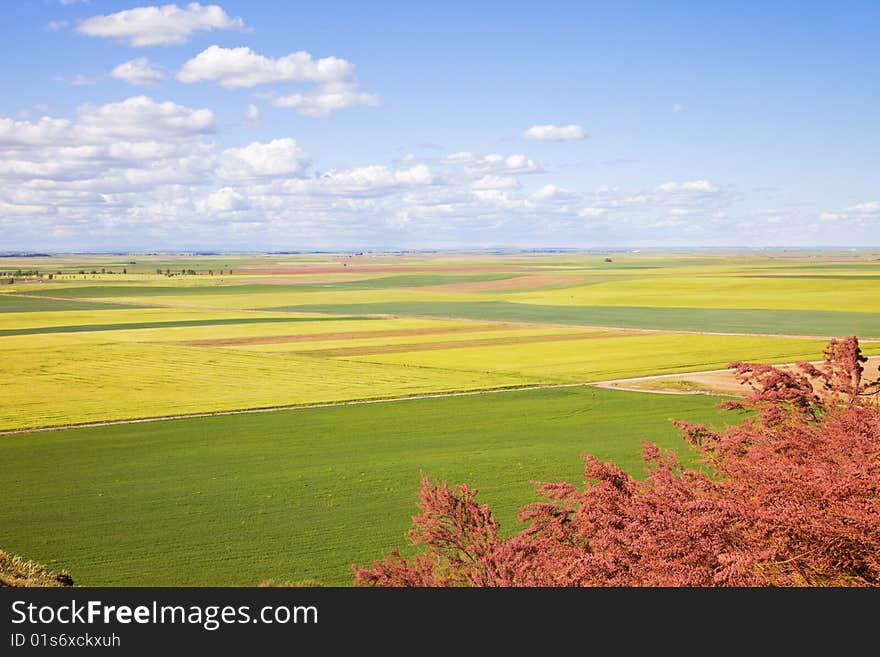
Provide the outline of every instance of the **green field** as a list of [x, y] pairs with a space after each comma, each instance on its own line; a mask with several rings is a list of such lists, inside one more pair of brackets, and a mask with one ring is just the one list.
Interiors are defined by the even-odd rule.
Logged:
[[582, 387], [279, 412], [69, 430], [0, 438], [4, 498], [0, 508], [0, 546], [69, 570], [81, 585], [253, 585], [263, 578], [294, 580], [316, 579], [328, 584], [350, 584], [352, 563], [368, 563], [392, 545], [405, 546], [404, 533], [414, 512], [420, 472], [473, 484], [497, 511], [505, 528], [513, 529], [515, 508], [533, 499], [529, 480], [561, 478], [576, 482], [583, 470], [578, 455], [587, 452], [615, 461], [634, 473], [640, 473], [640, 440], [650, 439], [668, 447], [684, 447], [668, 418], [718, 422], [717, 400], [699, 396], [671, 397]]
[[[531, 479], [580, 479], [579, 453], [590, 452], [639, 474], [641, 439], [684, 449], [668, 420], [735, 421], [716, 410], [717, 397], [624, 392], [582, 385], [625, 378], [720, 369], [733, 359], [780, 363], [819, 358], [828, 336], [859, 335], [865, 354], [880, 355], [880, 253], [847, 251], [819, 253], [515, 253], [192, 255], [78, 255], [0, 259], [0, 487], [0, 548], [68, 569], [80, 585], [251, 585], [264, 579], [350, 584], [350, 565], [378, 558], [392, 545], [403, 546], [421, 473], [476, 485], [511, 530], [516, 507], [531, 501]], [[332, 404], [245, 414], [239, 411]], [[105, 422], [124, 424], [68, 428]]]
[[365, 314], [394, 314], [424, 316], [447, 316], [487, 320], [566, 324], [696, 331], [761, 333], [788, 335], [830, 335], [857, 334], [864, 337], [880, 337], [880, 313], [827, 311], [708, 308], [677, 308], [609, 306], [552, 306], [498, 301], [492, 302], [417, 302], [404, 302], [360, 304], [306, 304], [273, 308], [268, 310], [285, 311]]

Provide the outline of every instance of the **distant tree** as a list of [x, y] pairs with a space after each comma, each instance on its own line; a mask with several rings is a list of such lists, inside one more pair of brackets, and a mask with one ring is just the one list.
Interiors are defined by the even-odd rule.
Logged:
[[127, 268], [123, 268], [122, 272], [123, 274], [127, 274]]
[[542, 501], [520, 508], [519, 519], [528, 525], [520, 533], [506, 538], [488, 507], [477, 503], [475, 489], [422, 480], [418, 515], [409, 534], [413, 544], [424, 547], [420, 555], [406, 559], [396, 551], [370, 568], [355, 568], [357, 585], [393, 586], [880, 586], [880, 381], [862, 381], [864, 358], [855, 337], [829, 342], [822, 367], [800, 362], [793, 369], [736, 362], [730, 366], [751, 391], [743, 400], [725, 403], [726, 408], [750, 410], [750, 416], [719, 433], [701, 425], [677, 423], [686, 439], [702, 457], [703, 469], [685, 468], [674, 455], [645, 442], [642, 454], [651, 467], [645, 481], [638, 481], [614, 465], [586, 455], [584, 487], [562, 482], [535, 484]]

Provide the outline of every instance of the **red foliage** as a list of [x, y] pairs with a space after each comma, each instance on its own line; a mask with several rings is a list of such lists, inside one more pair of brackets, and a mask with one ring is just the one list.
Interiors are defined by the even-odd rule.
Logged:
[[822, 367], [800, 362], [794, 370], [737, 362], [729, 365], [753, 391], [743, 401], [728, 405], [754, 412], [740, 423], [719, 434], [703, 426], [678, 423], [687, 439], [703, 457], [703, 470], [683, 468], [674, 455], [645, 442], [643, 457], [652, 466], [645, 481], [637, 481], [614, 465], [585, 455], [585, 481], [582, 489], [567, 483], [535, 483], [541, 501], [521, 508], [518, 518], [528, 526], [516, 536], [504, 537], [487, 506], [476, 503], [476, 490], [422, 480], [420, 510], [410, 534], [413, 544], [425, 547], [420, 555], [407, 560], [395, 551], [369, 568], [356, 568], [356, 584], [383, 586], [743, 586], [880, 585], [880, 410], [875, 403], [880, 381], [867, 384], [861, 382], [863, 357], [855, 337], [829, 343]]

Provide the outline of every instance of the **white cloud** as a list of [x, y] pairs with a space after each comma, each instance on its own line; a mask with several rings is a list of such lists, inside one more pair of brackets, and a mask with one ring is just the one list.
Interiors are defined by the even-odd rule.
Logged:
[[715, 193], [719, 191], [718, 187], [707, 180], [696, 180], [678, 183], [679, 182], [670, 182], [662, 184], [657, 188], [661, 191], [671, 193], [694, 192], [711, 193]]
[[75, 4], [80, 3], [87, 3], [91, 0], [59, 0], [59, 4], [63, 5], [61, 6], [66, 6]]
[[138, 47], [161, 45], [172, 45], [185, 43], [193, 33], [200, 31], [227, 30], [244, 29], [244, 24], [241, 18], [231, 18], [219, 5], [201, 5], [197, 3], [191, 3], [182, 8], [172, 4], [160, 6], [149, 6], [130, 9], [107, 15], [94, 16], [84, 20], [77, 27], [77, 32], [91, 36], [110, 37], [125, 41], [131, 46]]
[[252, 123], [256, 123], [260, 122], [261, 118], [261, 113], [259, 108], [254, 104], [249, 104], [245, 112], [245, 118], [248, 122]]
[[471, 189], [478, 190], [491, 190], [514, 189], [519, 188], [520, 184], [515, 177], [511, 176], [486, 175], [471, 183]]
[[85, 134], [97, 135], [121, 139], [141, 139], [172, 138], [178, 136], [185, 136], [214, 131], [214, 113], [208, 109], [191, 109], [170, 101], [156, 102], [146, 96], [135, 96], [122, 101], [95, 107], [87, 105], [80, 109], [77, 126]]
[[687, 181], [668, 183], [671, 190], [602, 188], [587, 192], [569, 191], [547, 181], [535, 191], [522, 189], [520, 176], [540, 172], [540, 166], [524, 154], [480, 154], [463, 151], [425, 164], [409, 157], [392, 165], [375, 164], [317, 172], [310, 166], [310, 157], [295, 139], [284, 138], [221, 149], [213, 139], [214, 119], [212, 112], [138, 96], [114, 103], [82, 106], [69, 118], [48, 116], [30, 121], [0, 118], [0, 224], [5, 248], [113, 249], [118, 248], [263, 248], [272, 250], [296, 245], [311, 248], [382, 246], [541, 245], [594, 243], [610, 236], [665, 240], [678, 235], [711, 235], [711, 226], [726, 225], [723, 214], [733, 197], [721, 188], [711, 195]]
[[87, 207], [95, 202], [105, 207], [107, 194], [149, 189], [164, 185], [180, 185], [199, 181], [212, 158], [212, 145], [202, 139], [213, 127], [213, 114], [208, 110], [194, 110], [170, 102], [157, 103], [146, 97], [135, 97], [120, 102], [97, 106], [81, 106], [73, 119], [43, 117], [36, 121], [17, 121], [0, 117], [0, 190], [6, 190], [7, 202], [32, 203], [36, 200], [62, 208], [70, 206]]
[[257, 54], [248, 47], [228, 48], [212, 45], [185, 63], [177, 75], [178, 80], [185, 83], [194, 83], [202, 81], [215, 81], [225, 88], [246, 88], [270, 83], [289, 82], [306, 82], [327, 83], [344, 81], [353, 75], [353, 66], [345, 60], [334, 57], [315, 59], [308, 52], [300, 51], [278, 58], [272, 58]]
[[823, 222], [846, 222], [852, 225], [863, 225], [871, 221], [880, 221], [880, 201], [872, 201], [868, 202], [863, 202], [838, 210], [821, 213], [819, 218]]
[[348, 83], [331, 83], [324, 85], [320, 85], [310, 91], [285, 95], [273, 99], [272, 104], [277, 107], [292, 108], [300, 115], [316, 118], [325, 118], [335, 111], [361, 105], [366, 106], [378, 106], [379, 98], [375, 95], [357, 91], [357, 85]]
[[587, 134], [581, 126], [574, 124], [563, 126], [558, 126], [551, 124], [545, 125], [536, 125], [529, 128], [523, 133], [523, 137], [527, 139], [545, 141], [558, 141], [581, 140], [586, 138]]
[[316, 181], [309, 181], [304, 189], [308, 189], [314, 192], [324, 193], [367, 192], [372, 193], [380, 190], [405, 186], [430, 185], [433, 181], [433, 174], [426, 165], [418, 165], [404, 170], [394, 170], [382, 165], [372, 165], [364, 167], [340, 170], [332, 170], [323, 174]]
[[70, 79], [69, 83], [73, 86], [88, 86], [98, 83], [99, 78], [95, 76], [89, 76], [82, 74], [77, 74]]
[[113, 68], [110, 74], [112, 77], [123, 81], [129, 84], [153, 87], [158, 85], [166, 77], [161, 68], [151, 62], [145, 57], [139, 57], [123, 63]]
[[449, 155], [444, 158], [444, 162], [452, 164], [465, 163], [469, 163], [474, 161], [478, 158], [473, 153], [465, 151], [459, 151], [461, 152], [456, 152]]
[[575, 198], [577, 196], [569, 191], [552, 184], [546, 184], [532, 194], [532, 198], [539, 201], [560, 200], [567, 200]]
[[678, 113], [684, 110], [684, 106], [680, 104], [676, 103], [671, 106], [671, 111], [674, 113]]
[[495, 153], [480, 157], [470, 152], [464, 151], [450, 154], [441, 160], [443, 164], [464, 166], [470, 174], [482, 176], [493, 174], [512, 174], [535, 173], [542, 171], [541, 167], [533, 160], [522, 154], [511, 154], [506, 157]]
[[60, 30], [64, 28], [69, 25], [69, 20], [50, 20], [45, 26], [45, 30], [51, 32], [55, 32]]
[[866, 214], [872, 214], [880, 212], [880, 201], [874, 201], [872, 202], [859, 203], [846, 209], [851, 212]]
[[294, 138], [274, 139], [268, 143], [254, 142], [242, 148], [231, 148], [222, 152], [216, 174], [222, 179], [230, 181], [244, 181], [262, 178], [281, 177], [291, 177], [301, 175], [310, 164], [311, 157], [298, 146]]
[[310, 53], [303, 51], [294, 52], [280, 58], [273, 58], [258, 54], [248, 47], [228, 48], [212, 45], [184, 63], [177, 75], [178, 80], [185, 83], [213, 81], [226, 88], [249, 88], [261, 85], [285, 83], [312, 83], [314, 87], [290, 93], [269, 92], [260, 96], [269, 99], [274, 106], [294, 109], [299, 115], [320, 118], [329, 116], [332, 112], [356, 106], [374, 106], [380, 104], [377, 95], [361, 91], [354, 75], [354, 67], [350, 62], [336, 57], [314, 58]]
[[202, 212], [213, 213], [235, 212], [249, 209], [251, 206], [243, 195], [231, 187], [225, 187], [211, 193], [203, 200], [196, 203], [197, 209]]

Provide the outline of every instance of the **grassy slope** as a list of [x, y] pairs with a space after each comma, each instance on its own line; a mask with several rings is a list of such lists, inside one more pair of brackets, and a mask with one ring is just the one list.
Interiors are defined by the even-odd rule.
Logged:
[[529, 480], [563, 478], [576, 483], [582, 470], [578, 455], [586, 451], [613, 460], [635, 474], [640, 472], [640, 441], [648, 438], [668, 447], [683, 447], [668, 418], [717, 422], [716, 401], [701, 396], [677, 397], [582, 388], [514, 393], [163, 422], [24, 435], [0, 439], [3, 500], [0, 504], [0, 546], [69, 570], [79, 585], [251, 585], [264, 578], [298, 580], [313, 578], [332, 584], [349, 584], [351, 562], [368, 563], [394, 544], [400, 545], [414, 510], [420, 472], [474, 485], [510, 529], [516, 507], [532, 500]]

